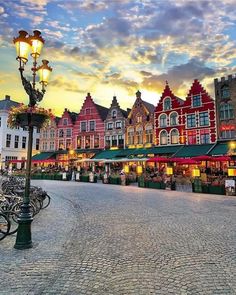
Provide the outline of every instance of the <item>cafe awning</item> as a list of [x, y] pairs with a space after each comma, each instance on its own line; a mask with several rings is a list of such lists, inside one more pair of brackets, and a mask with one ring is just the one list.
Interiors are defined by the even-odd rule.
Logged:
[[47, 160], [52, 159], [50, 160], [55, 160], [56, 156], [56, 153], [54, 152], [44, 152], [37, 154], [32, 157], [32, 161], [38, 161]]
[[208, 153], [213, 156], [218, 156], [227, 155], [227, 153], [229, 149], [229, 143], [225, 142], [223, 143], [217, 143], [213, 149]]
[[192, 158], [190, 157], [198, 156], [207, 155], [210, 150], [213, 146], [213, 144], [202, 144], [200, 145], [189, 145], [182, 146], [182, 148], [177, 151], [174, 155], [174, 157], [179, 157]]

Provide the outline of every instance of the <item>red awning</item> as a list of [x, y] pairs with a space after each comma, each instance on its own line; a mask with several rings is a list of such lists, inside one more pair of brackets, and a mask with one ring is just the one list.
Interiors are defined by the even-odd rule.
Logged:
[[170, 162], [170, 159], [169, 158], [161, 157], [154, 157], [149, 159], [145, 162], [166, 162], [164, 163]]
[[212, 156], [204, 155], [200, 155], [202, 156], [198, 156], [192, 157], [193, 160], [200, 161], [212, 161], [213, 159], [213, 157]]
[[225, 161], [231, 161], [232, 160], [230, 156], [219, 156], [217, 157], [213, 157], [213, 158], [212, 162], [213, 160], [216, 161], [222, 162]]
[[200, 164], [200, 162], [196, 160], [192, 159], [183, 159], [179, 161], [178, 160], [177, 164], [185, 165], [189, 165]]

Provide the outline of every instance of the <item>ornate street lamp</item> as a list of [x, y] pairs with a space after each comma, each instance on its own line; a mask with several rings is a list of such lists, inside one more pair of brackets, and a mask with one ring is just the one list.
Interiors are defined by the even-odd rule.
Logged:
[[[42, 48], [44, 44], [44, 40], [41, 36], [41, 31], [35, 30], [33, 36], [29, 35], [26, 31], [19, 31], [19, 37], [12, 39], [16, 47], [17, 54], [17, 58], [16, 58], [19, 62], [19, 69], [21, 77], [22, 84], [25, 90], [29, 97], [29, 102], [28, 106], [32, 108], [39, 102], [42, 100], [45, 92], [45, 88], [47, 85], [49, 76], [52, 70], [52, 68], [48, 66], [48, 60], [42, 60], [43, 64], [37, 68], [37, 61], [41, 53]], [[14, 248], [19, 249], [26, 249], [32, 247], [31, 232], [31, 223], [33, 219], [30, 210], [30, 188], [31, 168], [32, 150], [33, 136], [34, 124], [32, 118], [32, 114], [28, 113], [28, 133], [29, 135], [27, 152], [26, 173], [26, 177], [25, 190], [21, 210], [18, 221], [19, 223], [17, 234], [16, 241]], [[33, 59], [33, 67], [31, 68], [32, 74], [32, 84], [23, 76], [24, 68], [28, 60], [28, 54], [31, 49], [31, 55]], [[36, 75], [37, 71], [41, 77], [39, 81], [42, 86], [42, 90], [40, 91], [35, 89], [36, 83]]]

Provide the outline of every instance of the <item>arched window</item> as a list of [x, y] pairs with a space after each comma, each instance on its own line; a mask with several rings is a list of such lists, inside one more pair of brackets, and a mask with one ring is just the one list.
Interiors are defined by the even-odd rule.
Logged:
[[178, 125], [178, 114], [175, 112], [174, 112], [170, 114], [170, 126], [174, 126]]
[[171, 132], [171, 144], [178, 144], [179, 142], [179, 133], [177, 129], [173, 129]]
[[134, 128], [132, 127], [133, 128], [129, 128], [127, 134], [128, 132], [128, 145], [130, 145], [134, 144]]
[[166, 127], [167, 125], [167, 115], [166, 114], [162, 114], [161, 116], [160, 114], [160, 127]]
[[138, 126], [136, 129], [136, 134], [137, 144], [142, 144], [143, 142], [143, 130], [142, 126]]
[[166, 97], [164, 101], [164, 105], [163, 109], [166, 110], [170, 110], [171, 108], [171, 100], [168, 96], [167, 99]]
[[221, 91], [221, 99], [229, 98], [230, 96], [229, 87], [227, 85], [223, 85], [225, 86], [222, 86]]
[[162, 130], [160, 134], [160, 145], [167, 145], [168, 143], [168, 134], [166, 130]]
[[224, 103], [220, 105], [220, 119], [223, 120], [233, 119], [234, 117], [234, 112], [233, 107], [231, 103]]
[[153, 139], [153, 128], [151, 124], [147, 124], [145, 127], [145, 133], [146, 143], [152, 143]]

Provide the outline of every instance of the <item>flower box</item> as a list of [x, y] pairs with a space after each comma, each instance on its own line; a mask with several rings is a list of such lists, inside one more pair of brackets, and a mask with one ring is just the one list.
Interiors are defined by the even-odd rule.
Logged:
[[20, 126], [21, 127], [31, 126], [42, 127], [42, 126], [47, 118], [48, 117], [43, 114], [31, 113], [21, 113], [16, 115], [16, 124]]

